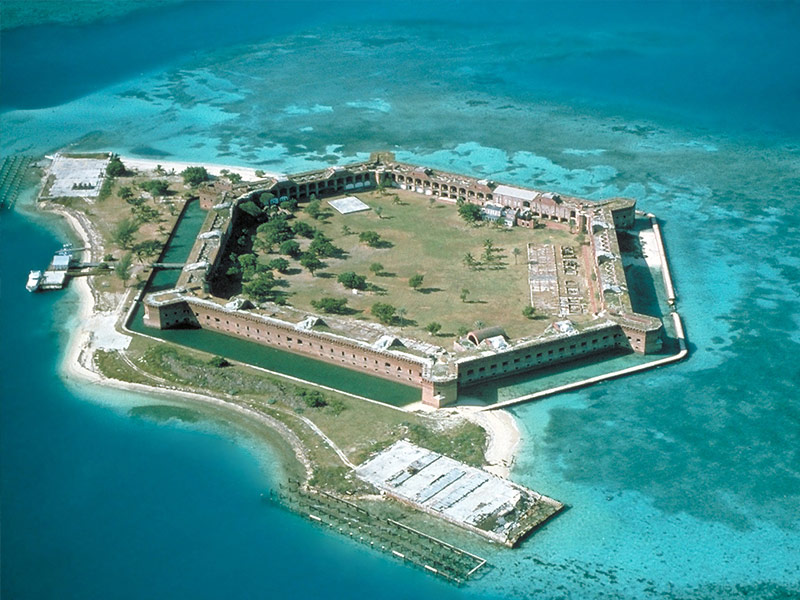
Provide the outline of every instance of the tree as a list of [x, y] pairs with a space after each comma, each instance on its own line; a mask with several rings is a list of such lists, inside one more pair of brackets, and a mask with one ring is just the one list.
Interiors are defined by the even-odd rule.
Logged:
[[325, 265], [316, 255], [306, 253], [300, 260], [300, 264], [310, 272], [313, 277], [314, 272], [323, 267]]
[[231, 173], [227, 175], [227, 177], [231, 183], [235, 184], [241, 182], [242, 178], [242, 176], [238, 173]]
[[241, 211], [250, 216], [256, 219], [260, 218], [262, 214], [262, 210], [255, 203], [251, 201], [245, 201], [247, 202], [240, 203], [237, 208]]
[[377, 232], [373, 231], [364, 231], [359, 234], [359, 242], [365, 243], [371, 247], [378, 247], [381, 243], [381, 237]]
[[481, 220], [481, 210], [478, 205], [467, 203], [459, 203], [458, 212], [462, 219], [469, 224], [473, 224]]
[[307, 407], [312, 408], [322, 408], [328, 405], [328, 402], [325, 396], [318, 390], [306, 390], [301, 388], [297, 388], [299, 397], [303, 400]]
[[296, 198], [289, 198], [288, 200], [284, 200], [280, 202], [279, 207], [285, 211], [293, 213], [297, 210], [298, 206], [298, 202]]
[[259, 303], [264, 302], [270, 298], [273, 288], [278, 284], [271, 272], [263, 272], [257, 274], [251, 281], [244, 284], [243, 288], [243, 292], [252, 300]]
[[518, 262], [518, 257], [520, 256], [521, 252], [521, 251], [518, 247], [514, 247], [512, 251], [513, 256], [514, 254], [515, 262], [515, 266]]
[[355, 289], [362, 290], [366, 288], [366, 277], [359, 275], [351, 271], [349, 272], [344, 272], [338, 276], [337, 281], [345, 287], [349, 289]]
[[396, 205], [400, 205], [402, 203], [398, 194], [394, 194], [392, 198], [392, 204]]
[[258, 266], [257, 257], [251, 253], [239, 255], [238, 258], [238, 262], [241, 268], [242, 279], [246, 281], [250, 280], [255, 276]]
[[127, 217], [120, 220], [112, 233], [112, 241], [123, 248], [128, 249], [139, 227], [138, 223], [133, 219]]
[[328, 297], [324, 297], [318, 300], [312, 300], [311, 303], [312, 307], [325, 313], [332, 314], [345, 314], [347, 311], [347, 299]]
[[296, 221], [291, 227], [291, 229], [295, 235], [297, 235], [311, 239], [314, 235], [316, 233], [316, 229], [307, 223], [303, 221]]
[[264, 178], [266, 174], [265, 173], [263, 170], [257, 169], [259, 170], [255, 170], [255, 176], [259, 178]]
[[324, 215], [321, 206], [321, 201], [317, 199], [312, 199], [305, 208], [305, 212], [311, 217], [316, 220], [320, 219]]
[[114, 271], [116, 275], [122, 282], [125, 287], [130, 278], [131, 274], [132, 255], [130, 252], [123, 255], [117, 263], [115, 264]]
[[379, 302], [374, 304], [371, 309], [371, 314], [377, 318], [382, 324], [391, 324], [395, 318], [396, 308], [389, 304]]
[[370, 265], [369, 270], [376, 276], [380, 275], [384, 271], [384, 267], [381, 263], [375, 262]]
[[156, 180], [148, 180], [141, 183], [140, 187], [151, 194], [153, 196], [165, 196], [168, 192], [169, 183], [165, 180], [154, 179]]
[[280, 244], [279, 251], [282, 254], [288, 255], [292, 257], [296, 257], [300, 255], [301, 251], [300, 246], [296, 241], [292, 240], [286, 240]]
[[271, 246], [277, 244], [281, 244], [287, 240], [291, 240], [294, 235], [292, 229], [289, 225], [286, 215], [278, 214], [271, 217], [268, 222], [260, 225], [256, 230], [258, 235], [263, 237], [265, 246]]
[[383, 207], [377, 206], [379, 207], [375, 207], [374, 210], [375, 214], [377, 215], [379, 219], [382, 219], [383, 209], [384, 211]]
[[308, 249], [309, 253], [314, 254], [321, 258], [327, 258], [334, 257], [340, 254], [342, 250], [334, 245], [322, 232], [316, 232], [312, 241]]
[[535, 314], [535, 310], [533, 306], [527, 305], [522, 310], [522, 315], [526, 318], [530, 319], [534, 318]]
[[425, 329], [426, 329], [431, 336], [436, 335], [441, 330], [442, 326], [440, 323], [436, 322], [432, 322], [427, 325]]
[[127, 174], [127, 170], [118, 155], [112, 155], [112, 156], [106, 168], [106, 174], [111, 177], [123, 177]]
[[188, 167], [181, 173], [184, 183], [194, 187], [204, 182], [209, 180], [209, 175], [205, 167], [199, 166], [195, 166], [191, 167]]
[[123, 186], [118, 189], [118, 194], [120, 198], [127, 201], [133, 198], [134, 194], [132, 188], [129, 186]]
[[434, 197], [430, 197], [428, 201], [429, 203], [429, 209], [434, 207], [436, 200]]
[[463, 259], [464, 264], [468, 267], [472, 269], [477, 265], [477, 261], [476, 260], [471, 253], [466, 253]]
[[344, 224], [341, 229], [342, 234], [346, 236], [350, 235], [353, 233], [351, 229], [348, 225]]
[[272, 260], [268, 264], [268, 269], [276, 270], [281, 273], [284, 273], [288, 270], [290, 265], [289, 261], [283, 258], [279, 257]]
[[224, 357], [220, 356], [215, 356], [210, 359], [207, 362], [208, 365], [217, 368], [221, 368], [231, 365]]
[[153, 257], [159, 254], [163, 244], [157, 240], [147, 240], [134, 245], [131, 250], [133, 254], [135, 254], [139, 262], [143, 262], [143, 259], [147, 257]]
[[457, 335], [460, 337], [466, 336], [469, 332], [468, 328], [464, 326], [460, 326], [457, 331]]
[[462, 288], [461, 292], [460, 293], [460, 298], [463, 303], [467, 303], [467, 297], [469, 296], [470, 292], [467, 288]]
[[496, 248], [492, 240], [487, 238], [484, 242], [484, 252], [482, 257], [485, 262], [490, 264], [495, 262], [496, 258], [495, 256]]
[[416, 274], [409, 278], [409, 286], [415, 290], [419, 290], [422, 285], [424, 278], [423, 274]]

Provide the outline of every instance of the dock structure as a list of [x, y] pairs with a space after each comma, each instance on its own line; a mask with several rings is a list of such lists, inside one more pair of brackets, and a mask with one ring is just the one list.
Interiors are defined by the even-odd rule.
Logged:
[[307, 518], [318, 525], [329, 528], [375, 550], [382, 552], [402, 562], [416, 567], [459, 586], [488, 563], [485, 559], [385, 516], [379, 516], [350, 501], [327, 492], [306, 487], [296, 482], [291, 481], [286, 485], [279, 486], [279, 490], [270, 492], [269, 499], [290, 510]]
[[5, 208], [10, 209], [14, 207], [17, 197], [19, 194], [26, 171], [33, 161], [30, 157], [22, 155], [13, 155], [3, 159], [0, 165], [0, 208]]
[[43, 274], [39, 287], [40, 290], [58, 290], [63, 288], [66, 282], [67, 276], [67, 270], [46, 270]]
[[355, 469], [357, 476], [394, 498], [509, 547], [513, 547], [530, 532], [563, 509], [563, 504], [503, 478], [403, 440], [399, 440]]

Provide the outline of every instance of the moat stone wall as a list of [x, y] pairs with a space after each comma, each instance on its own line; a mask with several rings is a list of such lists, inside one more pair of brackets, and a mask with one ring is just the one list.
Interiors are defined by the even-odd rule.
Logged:
[[156, 304], [146, 301], [144, 323], [149, 326], [164, 329], [180, 327], [199, 327], [249, 340], [268, 346], [304, 355], [333, 364], [348, 368], [367, 372], [372, 375], [417, 387], [429, 387], [431, 397], [433, 386], [424, 376], [427, 361], [371, 349], [344, 338], [313, 331], [297, 329], [291, 325], [265, 319], [257, 315], [228, 310], [208, 302], [201, 302], [185, 298]]
[[289, 324], [268, 320], [256, 315], [225, 309], [210, 302], [199, 301], [189, 298], [177, 297], [155, 303], [150, 299], [145, 301], [145, 325], [163, 329], [182, 327], [201, 327], [327, 362], [333, 364], [421, 388], [423, 403], [438, 407], [456, 402], [459, 387], [511, 375], [523, 373], [615, 349], [634, 349], [634, 344], [643, 348], [647, 343], [647, 335], [634, 331], [626, 331], [619, 325], [613, 322], [582, 332], [534, 342], [506, 351], [459, 361], [455, 377], [435, 379], [429, 376], [425, 360], [374, 350], [341, 337], [296, 328]]

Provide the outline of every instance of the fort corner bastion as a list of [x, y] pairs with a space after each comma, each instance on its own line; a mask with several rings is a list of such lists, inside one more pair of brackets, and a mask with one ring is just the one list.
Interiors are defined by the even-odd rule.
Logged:
[[[550, 192], [543, 192], [396, 161], [393, 153], [373, 153], [368, 161], [268, 179], [244, 186], [217, 179], [199, 190], [199, 201], [210, 211], [175, 289], [147, 294], [143, 300], [145, 325], [159, 329], [195, 327], [208, 329], [420, 388], [423, 403], [437, 408], [456, 403], [460, 388], [618, 349], [647, 354], [661, 349], [663, 326], [660, 319], [633, 311], [620, 248], [619, 233], [634, 226], [637, 217], [635, 199], [617, 198], [596, 202]], [[237, 228], [239, 204], [267, 191], [279, 201], [294, 200], [300, 202], [377, 190], [392, 188], [437, 202], [478, 205], [484, 220], [499, 221], [502, 226], [535, 229], [551, 228], [566, 231], [576, 238], [576, 245], [527, 245], [531, 305], [552, 322], [543, 332], [508, 331], [503, 323], [488, 323], [458, 339], [450, 350], [425, 339], [409, 335], [404, 329], [341, 316], [315, 314], [267, 302], [255, 308], [242, 299], [215, 298], [210, 292], [221, 268], [226, 246]]]

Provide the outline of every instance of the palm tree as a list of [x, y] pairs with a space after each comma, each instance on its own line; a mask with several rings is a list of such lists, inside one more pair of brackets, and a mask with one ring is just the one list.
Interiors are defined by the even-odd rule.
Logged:
[[517, 261], [518, 257], [521, 253], [521, 251], [518, 247], [514, 247], [512, 251], [513, 254], [515, 259], [515, 265], [518, 264]]

